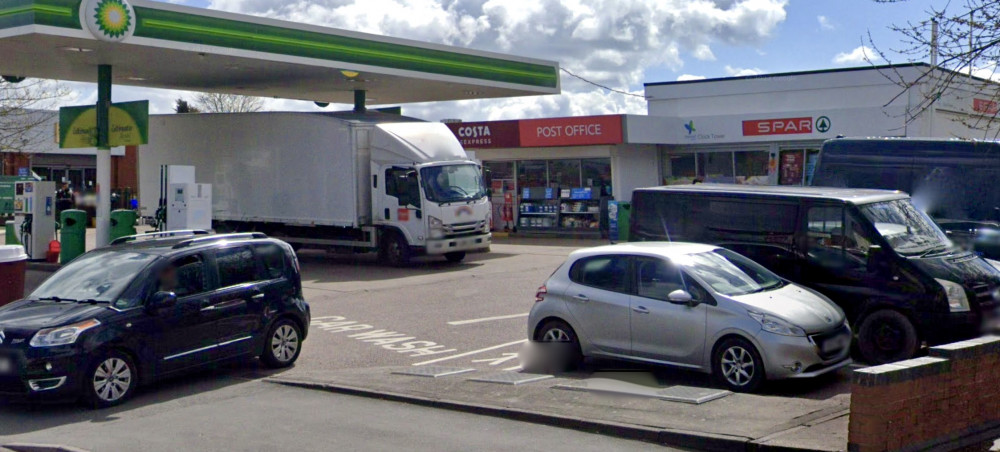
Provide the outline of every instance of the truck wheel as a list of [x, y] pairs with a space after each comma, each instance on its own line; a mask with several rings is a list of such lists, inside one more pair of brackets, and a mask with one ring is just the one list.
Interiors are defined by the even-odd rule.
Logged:
[[466, 256], [466, 252], [452, 252], [446, 253], [444, 255], [448, 262], [457, 263], [462, 262]]
[[861, 321], [858, 333], [858, 346], [865, 361], [871, 364], [883, 364], [908, 359], [916, 355], [920, 345], [916, 329], [906, 316], [896, 311], [884, 309], [869, 314]]
[[410, 261], [411, 253], [410, 248], [405, 238], [400, 234], [396, 232], [388, 232], [383, 237], [383, 241], [380, 247], [380, 261], [391, 266], [399, 267], [407, 265]]

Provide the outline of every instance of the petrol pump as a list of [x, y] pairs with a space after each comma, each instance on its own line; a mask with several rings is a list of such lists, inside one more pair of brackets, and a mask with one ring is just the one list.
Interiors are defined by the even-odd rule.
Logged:
[[48, 244], [55, 239], [55, 182], [49, 181], [26, 181], [15, 183], [14, 212], [15, 231], [24, 247], [29, 260], [45, 260], [48, 249]]

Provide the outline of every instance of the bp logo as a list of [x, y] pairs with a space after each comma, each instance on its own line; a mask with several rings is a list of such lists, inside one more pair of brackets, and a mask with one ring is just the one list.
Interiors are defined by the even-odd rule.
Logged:
[[103, 41], [120, 42], [130, 37], [134, 33], [136, 22], [135, 11], [127, 0], [83, 0], [80, 9], [80, 17], [83, 24], [95, 37]]

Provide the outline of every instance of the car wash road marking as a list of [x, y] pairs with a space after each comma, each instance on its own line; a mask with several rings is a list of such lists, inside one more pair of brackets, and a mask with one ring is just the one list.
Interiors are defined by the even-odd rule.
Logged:
[[500, 316], [490, 317], [475, 319], [468, 320], [454, 321], [447, 322], [448, 325], [456, 326], [461, 325], [471, 324], [491, 321], [511, 319], [527, 317], [530, 313], [522, 313], [524, 314], [519, 314]]
[[454, 355], [431, 360], [413, 364], [414, 366], [418, 366], [430, 364], [465, 357], [498, 349], [512, 346], [528, 342], [527, 338], [522, 340], [520, 340], [480, 349]]
[[346, 333], [349, 338], [378, 346], [384, 349], [413, 357], [435, 355], [456, 352], [458, 349], [450, 349], [433, 341], [416, 340], [416, 337], [403, 333], [376, 328], [370, 325], [348, 320], [341, 316], [324, 316], [312, 319], [311, 327], [333, 334]]

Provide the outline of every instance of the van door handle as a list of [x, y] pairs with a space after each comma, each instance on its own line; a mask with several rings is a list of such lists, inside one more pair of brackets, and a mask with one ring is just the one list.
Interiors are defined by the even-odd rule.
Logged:
[[633, 311], [640, 314], [649, 314], [650, 312], [646, 307], [642, 306], [637, 306], [632, 308]]
[[580, 302], [584, 302], [585, 303], [590, 301], [588, 297], [582, 294], [578, 294], [580, 295], [573, 296], [572, 298]]
[[259, 300], [265, 298], [265, 294], [258, 288], [256, 288], [252, 291], [253, 295], [251, 297], [252, 300]]

